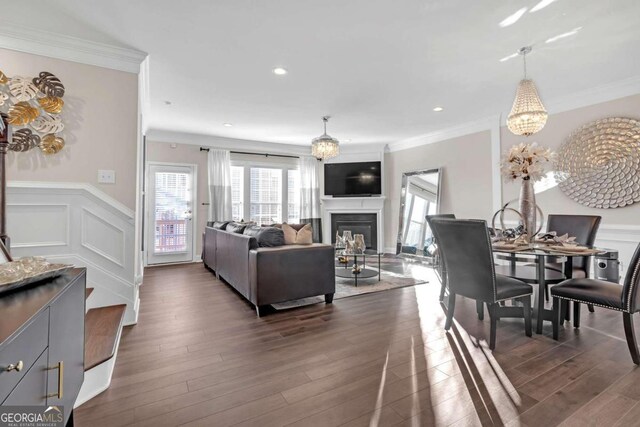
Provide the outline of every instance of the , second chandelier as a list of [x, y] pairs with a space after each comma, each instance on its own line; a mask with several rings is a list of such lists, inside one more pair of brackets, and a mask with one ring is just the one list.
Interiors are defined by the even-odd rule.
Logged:
[[319, 160], [329, 159], [335, 157], [339, 154], [339, 141], [335, 138], [328, 135], [326, 131], [327, 123], [330, 117], [325, 115], [322, 119], [324, 123], [324, 134], [312, 140], [312, 155]]
[[530, 46], [521, 48], [518, 52], [523, 57], [524, 69], [524, 79], [521, 80], [518, 86], [515, 99], [510, 113], [507, 119], [507, 127], [513, 134], [528, 136], [537, 133], [545, 126], [548, 115], [546, 110], [540, 99], [535, 85], [532, 80], [527, 78], [526, 59], [526, 55], [531, 52], [532, 48]]

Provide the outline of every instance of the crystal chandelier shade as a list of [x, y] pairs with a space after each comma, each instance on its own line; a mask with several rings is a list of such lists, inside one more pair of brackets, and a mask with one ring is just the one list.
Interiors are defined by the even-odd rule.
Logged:
[[336, 157], [339, 153], [339, 141], [326, 133], [326, 127], [329, 117], [323, 117], [324, 127], [324, 134], [312, 140], [312, 154], [316, 159], [322, 160], [331, 158]]
[[510, 113], [507, 119], [507, 127], [513, 134], [528, 136], [537, 133], [545, 126], [548, 115], [546, 110], [539, 96], [534, 82], [526, 77], [526, 54], [532, 51], [530, 47], [521, 48], [519, 52], [523, 57], [525, 74], [525, 78], [521, 80], [518, 86], [515, 99]]
[[538, 132], [545, 126], [548, 115], [538, 95], [534, 82], [529, 79], [524, 79], [520, 81], [512, 108], [507, 120], [507, 125], [510, 131], [515, 134], [528, 136]]

